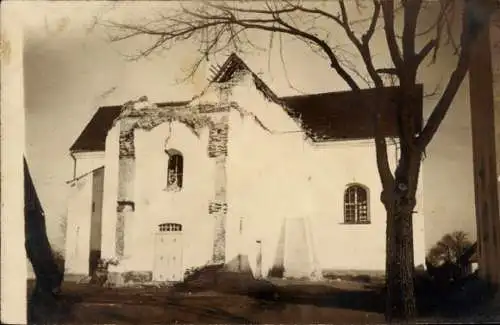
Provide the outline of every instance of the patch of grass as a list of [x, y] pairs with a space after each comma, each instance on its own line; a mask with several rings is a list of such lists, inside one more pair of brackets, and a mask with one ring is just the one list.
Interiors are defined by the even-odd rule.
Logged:
[[356, 282], [368, 284], [375, 283], [380, 283], [385, 281], [383, 276], [376, 273], [371, 274], [360, 272], [345, 272], [323, 271], [323, 278], [330, 280], [339, 280]]

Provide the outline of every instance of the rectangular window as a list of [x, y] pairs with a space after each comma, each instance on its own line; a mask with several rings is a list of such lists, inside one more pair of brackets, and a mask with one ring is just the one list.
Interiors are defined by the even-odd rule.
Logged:
[[180, 153], [175, 153], [170, 155], [168, 160], [167, 175], [167, 190], [181, 190], [183, 183], [183, 157]]

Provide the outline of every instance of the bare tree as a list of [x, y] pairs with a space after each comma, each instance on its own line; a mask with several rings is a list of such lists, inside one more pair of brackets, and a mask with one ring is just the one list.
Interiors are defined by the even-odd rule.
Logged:
[[467, 232], [459, 231], [455, 231], [445, 235], [432, 247], [427, 256], [428, 261], [435, 266], [439, 266], [445, 263], [448, 263], [458, 265], [462, 256], [473, 244], [468, 238]]
[[[453, 99], [467, 73], [473, 43], [482, 29], [489, 25], [490, 15], [496, 8], [496, 0], [445, 0], [427, 1], [423, 0], [321, 1], [316, 2], [284, 0], [280, 1], [268, 0], [264, 2], [220, 1], [179, 4], [179, 10], [159, 14], [144, 23], [107, 22], [106, 26], [112, 29], [112, 41], [120, 41], [140, 36], [149, 36], [153, 41], [149, 47], [141, 49], [135, 58], [147, 56], [156, 51], [167, 50], [184, 41], [190, 40], [199, 43], [199, 55], [190, 74], [194, 73], [207, 56], [231, 49], [238, 52], [260, 50], [252, 41], [248, 31], [258, 31], [268, 33], [270, 46], [276, 38], [291, 37], [301, 41], [313, 51], [326, 59], [333, 73], [338, 74], [354, 92], [360, 90], [359, 80], [365, 80], [371, 87], [380, 88], [395, 80], [401, 89], [397, 100], [400, 148], [399, 160], [394, 174], [389, 167], [386, 140], [376, 126], [375, 142], [378, 172], [383, 186], [381, 200], [387, 211], [386, 256], [387, 300], [386, 317], [388, 321], [413, 318], [416, 314], [413, 279], [414, 265], [412, 223], [422, 156], [449, 109]], [[420, 129], [414, 121], [423, 117], [418, 116], [422, 98], [415, 98], [418, 72], [426, 60], [434, 61], [445, 44], [455, 48], [456, 64], [427, 121]], [[371, 41], [379, 29], [385, 38], [386, 52], [392, 63], [390, 66], [377, 66], [373, 56]], [[344, 59], [342, 48], [334, 39], [340, 33], [345, 36], [363, 64], [362, 68], [354, 67]], [[432, 21], [424, 26], [418, 21], [431, 15], [433, 8]], [[376, 110], [372, 110], [375, 126], [380, 122]], [[418, 49], [418, 40], [425, 39], [425, 45]], [[420, 14], [428, 10], [426, 17]], [[403, 26], [401, 32], [396, 26]]]

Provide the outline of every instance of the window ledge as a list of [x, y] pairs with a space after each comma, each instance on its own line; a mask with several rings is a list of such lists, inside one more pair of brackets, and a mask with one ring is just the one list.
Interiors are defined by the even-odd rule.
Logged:
[[369, 225], [372, 223], [370, 222], [364, 222], [350, 223], [342, 222], [338, 224], [343, 225]]
[[168, 192], [181, 192], [182, 188], [171, 188], [167, 187], [163, 189], [163, 191]]

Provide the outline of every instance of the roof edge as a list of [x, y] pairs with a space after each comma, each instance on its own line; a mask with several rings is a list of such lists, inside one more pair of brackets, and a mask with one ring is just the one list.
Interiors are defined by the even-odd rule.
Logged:
[[[353, 92], [353, 90], [349, 89], [348, 90], [325, 92], [316, 93], [304, 94], [292, 95], [282, 96], [276, 97], [281, 100], [286, 99], [300, 98], [318, 96], [336, 94], [348, 94]], [[359, 89], [359, 91], [364, 92], [374, 91], [382, 89], [383, 90], [395, 89], [402, 88], [399, 86], [385, 86], [379, 88], [375, 87], [371, 88], [365, 88]], [[421, 83], [416, 83], [416, 87], [418, 91], [421, 87], [423, 90], [423, 84]]]
[[73, 178], [73, 179], [66, 181], [66, 184], [70, 184], [75, 182], [87, 176], [92, 173], [101, 169], [104, 169], [105, 167], [103, 164], [102, 166], [95, 168], [85, 173]]

